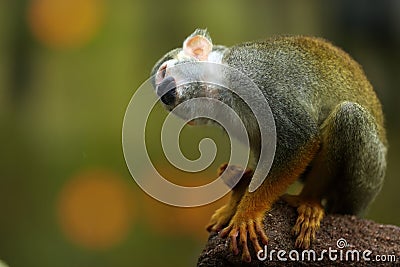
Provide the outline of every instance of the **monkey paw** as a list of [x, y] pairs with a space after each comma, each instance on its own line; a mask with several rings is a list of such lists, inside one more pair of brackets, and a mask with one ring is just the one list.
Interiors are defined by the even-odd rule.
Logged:
[[239, 254], [239, 251], [237, 243], [237, 238], [239, 235], [239, 239], [242, 249], [242, 260], [247, 262], [251, 262], [251, 258], [248, 246], [248, 236], [256, 252], [262, 250], [258, 240], [258, 236], [259, 236], [263, 244], [267, 244], [268, 238], [263, 228], [262, 220], [263, 218], [263, 214], [257, 215], [250, 213], [236, 213], [230, 222], [229, 225], [220, 232], [220, 237], [228, 237], [228, 242], [230, 242], [230, 246], [233, 253], [235, 255]]
[[230, 220], [234, 214], [236, 210], [237, 209], [229, 205], [225, 205], [223, 206], [217, 210], [215, 212], [212, 216], [209, 223], [206, 227], [207, 231], [211, 232], [212, 231], [220, 231], [223, 227], [223, 226], [227, 225]]
[[310, 248], [311, 241], [315, 239], [316, 233], [320, 226], [320, 223], [324, 215], [324, 209], [319, 201], [308, 201], [298, 196], [289, 195], [285, 194], [282, 198], [290, 205], [297, 208], [298, 216], [297, 220], [292, 230], [292, 234], [297, 237], [295, 242], [295, 246], [299, 248], [306, 249]]
[[218, 177], [221, 176], [224, 183], [235, 191], [235, 189], [245, 186], [249, 183], [253, 174], [253, 170], [249, 168], [245, 169], [245, 171], [242, 167], [235, 165], [229, 165], [229, 167], [227, 163], [224, 163], [218, 168], [217, 173]]
[[221, 176], [221, 175], [225, 170], [228, 166], [228, 163], [225, 163], [221, 164], [217, 170], [217, 175], [220, 176]]

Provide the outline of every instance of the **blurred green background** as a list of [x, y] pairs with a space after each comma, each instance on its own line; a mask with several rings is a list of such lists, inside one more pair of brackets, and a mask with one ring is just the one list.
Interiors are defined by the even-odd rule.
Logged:
[[[121, 130], [125, 110], [135, 90], [146, 80], [155, 61], [170, 49], [181, 45], [185, 37], [198, 27], [207, 27], [215, 43], [229, 45], [248, 40], [264, 38], [276, 34], [301, 34], [325, 37], [348, 52], [363, 65], [382, 102], [386, 117], [390, 147], [386, 180], [383, 190], [371, 207], [367, 217], [381, 223], [400, 225], [399, 202], [400, 141], [399, 137], [400, 85], [400, 2], [395, 0], [373, 1], [319, 1], [315, 0], [269, 1], [180, 1], [38, 0], [0, 1], [0, 255], [0, 259], [13, 266], [194, 266], [207, 238], [204, 227], [212, 213], [224, 200], [200, 208], [182, 209], [160, 204], [143, 193], [130, 176], [124, 161], [121, 143]], [[199, 151], [190, 152], [204, 133], [188, 129], [189, 141], [183, 141], [187, 157], [196, 157]], [[164, 162], [162, 157], [153, 156], [162, 171], [172, 178], [182, 176]], [[209, 171], [188, 178], [204, 183], [214, 176], [219, 161]], [[159, 154], [158, 141], [148, 145], [155, 155]], [[159, 105], [156, 112], [160, 121], [166, 114]], [[216, 139], [225, 142], [221, 134], [211, 132]], [[192, 183], [185, 179], [182, 183]]]

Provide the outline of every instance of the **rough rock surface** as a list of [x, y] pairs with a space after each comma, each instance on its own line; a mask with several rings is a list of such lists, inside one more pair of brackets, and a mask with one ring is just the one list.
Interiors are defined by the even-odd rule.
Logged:
[[[290, 231], [296, 220], [297, 216], [296, 210], [282, 201], [278, 201], [270, 212], [267, 213], [264, 219], [265, 230], [269, 238], [269, 243], [267, 247], [267, 253], [268, 257], [263, 261], [258, 259], [255, 252], [249, 244], [253, 261], [249, 263], [245, 263], [241, 261], [240, 254], [236, 256], [231, 253], [225, 239], [220, 238], [216, 233], [211, 233], [205, 248], [201, 254], [198, 261], [198, 267], [225, 266], [233, 267], [236, 266], [400, 266], [400, 227], [389, 225], [382, 225], [369, 220], [361, 219], [354, 216], [344, 215], [327, 215], [321, 223], [321, 227], [317, 234], [316, 239], [312, 244], [309, 250], [316, 251], [316, 260], [313, 260], [313, 255], [301, 250], [292, 251], [295, 239], [290, 233]], [[277, 253], [280, 249], [286, 252], [280, 254], [286, 261], [278, 260]], [[363, 260], [363, 253], [370, 261]], [[272, 259], [268, 258], [272, 251], [275, 250], [272, 255]], [[357, 253], [353, 251], [358, 250], [359, 259], [357, 262]], [[386, 263], [376, 261], [386, 259]], [[329, 248], [331, 248], [331, 259], [329, 256]], [[297, 257], [298, 252], [299, 260], [291, 260]], [[337, 260], [331, 260], [336, 254]], [[304, 259], [301, 258], [304, 252]], [[326, 250], [323, 255], [322, 251]], [[321, 258], [322, 253], [322, 260], [317, 260]]]

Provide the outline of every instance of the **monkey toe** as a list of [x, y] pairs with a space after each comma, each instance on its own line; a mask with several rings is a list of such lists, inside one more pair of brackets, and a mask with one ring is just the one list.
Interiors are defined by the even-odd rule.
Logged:
[[224, 206], [215, 211], [210, 220], [210, 221], [206, 227], [206, 230], [210, 232], [213, 231], [218, 231], [228, 224], [233, 215], [235, 211], [236, 210], [232, 207], [228, 205], [224, 205]]
[[312, 201], [306, 200], [299, 196], [295, 196], [287, 194], [281, 197], [290, 205], [297, 208], [298, 216], [295, 224], [292, 230], [292, 234], [296, 237], [295, 246], [298, 248], [307, 249], [310, 247], [311, 243], [316, 237], [316, 233], [320, 227], [320, 223], [324, 215], [324, 210], [320, 202], [321, 201]]
[[295, 244], [296, 247], [305, 249], [309, 248], [311, 243], [316, 237], [316, 233], [320, 227], [320, 223], [324, 215], [324, 210], [320, 203], [316, 202], [307, 202], [299, 205], [298, 209], [297, 207], [298, 217], [296, 223], [292, 231], [295, 236], [297, 236]]
[[239, 244], [241, 245], [242, 253], [242, 260], [246, 262], [251, 262], [251, 257], [248, 245], [248, 237], [256, 252], [263, 250], [258, 240], [260, 239], [263, 244], [267, 244], [268, 238], [263, 228], [262, 221], [262, 216], [253, 216], [249, 215], [243, 216], [237, 216], [235, 215], [232, 219], [228, 226], [221, 231], [220, 234], [221, 237], [227, 237], [230, 244], [230, 247], [234, 255], [238, 255], [239, 253], [238, 241], [237, 239], [239, 236]]

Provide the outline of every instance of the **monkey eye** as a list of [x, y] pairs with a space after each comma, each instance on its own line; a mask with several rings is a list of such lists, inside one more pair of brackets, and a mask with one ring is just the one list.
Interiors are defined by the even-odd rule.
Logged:
[[159, 69], [156, 76], [156, 84], [162, 83], [161, 82], [165, 77], [166, 73], [167, 65], [165, 62]]

